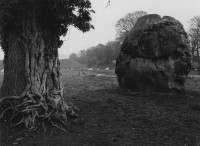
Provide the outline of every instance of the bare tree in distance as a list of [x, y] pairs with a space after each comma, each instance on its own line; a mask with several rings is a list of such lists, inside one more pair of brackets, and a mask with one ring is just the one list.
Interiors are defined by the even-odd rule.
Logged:
[[147, 15], [147, 12], [143, 11], [136, 11], [132, 13], [128, 13], [125, 17], [121, 18], [117, 21], [116, 26], [115, 25], [117, 33], [116, 40], [120, 42], [124, 42], [123, 41], [126, 36], [135, 25], [136, 22], [138, 18], [140, 18], [142, 16]]
[[200, 51], [199, 53], [200, 49], [200, 16], [196, 16], [191, 19], [190, 20], [190, 25], [188, 33], [189, 39], [190, 40], [191, 52], [192, 57], [196, 62], [197, 60], [198, 67], [198, 71], [200, 71]]

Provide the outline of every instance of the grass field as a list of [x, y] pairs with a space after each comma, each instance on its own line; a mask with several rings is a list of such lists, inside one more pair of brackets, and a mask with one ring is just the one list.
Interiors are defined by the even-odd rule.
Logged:
[[[81, 124], [79, 121], [77, 124], [69, 124], [68, 133], [64, 133], [60, 131], [54, 132], [50, 137], [44, 136], [40, 136], [32, 139], [26, 143], [21, 145], [34, 146], [196, 146], [200, 145], [200, 94], [199, 90], [200, 86], [200, 79], [188, 79], [186, 83], [186, 95], [182, 95], [164, 94], [152, 92], [134, 92], [119, 90], [116, 77], [114, 77], [114, 71], [85, 71], [86, 75], [80, 76], [80, 72], [75, 70], [62, 70], [63, 76], [63, 80], [65, 91], [65, 97], [70, 100], [73, 104], [79, 108], [78, 115], [84, 119]], [[94, 76], [98, 74], [106, 74], [106, 76]]]

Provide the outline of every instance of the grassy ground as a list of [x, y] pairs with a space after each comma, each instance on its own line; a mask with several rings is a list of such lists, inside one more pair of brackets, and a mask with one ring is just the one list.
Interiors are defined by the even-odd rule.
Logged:
[[45, 137], [45, 136], [32, 139], [27, 143], [21, 145], [34, 146], [196, 146], [200, 145], [200, 100], [199, 95], [200, 79], [188, 79], [186, 83], [186, 90], [187, 94], [179, 96], [171, 94], [164, 94], [145, 92], [141, 93], [141, 92], [134, 93], [129, 91], [123, 91], [118, 89], [117, 80], [115, 77], [108, 77], [96, 76], [93, 74], [102, 74], [113, 75], [114, 71], [96, 71], [86, 72], [87, 76], [80, 76], [80, 71], [67, 70], [63, 70], [63, 76], [65, 91], [65, 96], [75, 105], [80, 109], [78, 113], [81, 118], [84, 118], [84, 123], [70, 124], [68, 129], [69, 133], [65, 133], [58, 131], [53, 133], [51, 137]]

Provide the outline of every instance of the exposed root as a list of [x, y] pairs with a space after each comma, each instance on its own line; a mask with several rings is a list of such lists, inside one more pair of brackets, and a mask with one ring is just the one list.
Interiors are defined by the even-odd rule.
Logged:
[[31, 94], [27, 92], [27, 94], [23, 97], [17, 96], [13, 96], [5, 97], [0, 100], [0, 122], [4, 124], [10, 130], [11, 130], [18, 127], [23, 127], [21, 132], [15, 135], [13, 135], [17, 138], [21, 137], [25, 134], [26, 135], [31, 136], [30, 134], [33, 130], [36, 131], [44, 132], [44, 134], [49, 134], [51, 133], [46, 133], [48, 128], [53, 127], [62, 131], [67, 132], [67, 127], [69, 123], [70, 120], [77, 118], [77, 116], [74, 111], [74, 109], [66, 104], [62, 97], [58, 97], [58, 93], [57, 95], [51, 93], [47, 93], [43, 95], [44, 100], [43, 100], [35, 94]]
[[[13, 136], [18, 138], [26, 135], [31, 136], [33, 132], [43, 132], [47, 134], [51, 131], [54, 133], [52, 129], [58, 129], [67, 132], [69, 121], [74, 120], [77, 116], [74, 110], [78, 109], [71, 104], [65, 101], [63, 97], [63, 87], [61, 79], [60, 69], [60, 65], [59, 60], [57, 54], [58, 54], [56, 46], [51, 47], [51, 43], [47, 44], [43, 37], [42, 33], [39, 27], [37, 27], [34, 20], [23, 20], [22, 25], [24, 30], [22, 34], [16, 39], [18, 41], [17, 48], [15, 43], [13, 48], [17, 50], [23, 49], [24, 55], [24, 65], [20, 66], [24, 69], [24, 80], [22, 83], [17, 81], [15, 87], [13, 87], [13, 91], [18, 86], [22, 87], [19, 92], [24, 91], [20, 94], [16, 93], [3, 94], [2, 96], [6, 96], [0, 98], [0, 123], [9, 130], [20, 132]], [[20, 95], [18, 96], [7, 96], [9, 95]], [[10, 87], [11, 81], [7, 87], [8, 88]], [[8, 42], [11, 42], [13, 38], [9, 38], [12, 39]], [[51, 50], [46, 52], [45, 50]], [[21, 132], [18, 130], [22, 130]]]

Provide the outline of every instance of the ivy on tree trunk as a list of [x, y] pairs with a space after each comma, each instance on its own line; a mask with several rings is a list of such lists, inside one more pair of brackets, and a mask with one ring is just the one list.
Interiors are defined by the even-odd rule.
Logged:
[[89, 0], [11, 0], [0, 0], [0, 43], [1, 47], [4, 52], [4, 77], [0, 95], [0, 122], [2, 127], [0, 133], [0, 137], [1, 139], [3, 134], [6, 137], [3, 129], [9, 130], [20, 129], [24, 129], [20, 134], [30, 133], [34, 131], [45, 131], [50, 125], [66, 132], [66, 127], [69, 120], [77, 117], [71, 105], [64, 99], [60, 68], [60, 63], [58, 57], [58, 48], [64, 43], [60, 40], [60, 36], [66, 36], [69, 25], [72, 25], [83, 32], [89, 31], [94, 26], [90, 24], [91, 18], [90, 13], [94, 12], [91, 8], [91, 4]]
[[49, 49], [43, 38], [44, 35], [37, 26], [35, 22], [34, 13], [32, 20], [26, 20], [22, 21], [23, 29], [21, 33], [15, 34], [10, 34], [8, 42], [9, 45], [5, 53], [4, 60], [4, 77], [3, 84], [1, 88], [0, 99], [0, 107], [1, 113], [0, 118], [3, 124], [9, 129], [14, 128], [18, 126], [23, 126], [26, 130], [25, 132], [37, 131], [41, 130], [46, 130], [46, 125], [51, 125], [64, 131], [66, 131], [66, 127], [69, 117], [75, 117], [77, 116], [74, 112], [72, 107], [68, 105], [68, 104], [64, 98], [63, 91], [63, 86], [61, 78], [60, 67], [60, 63], [58, 57], [58, 48], [53, 48]]

